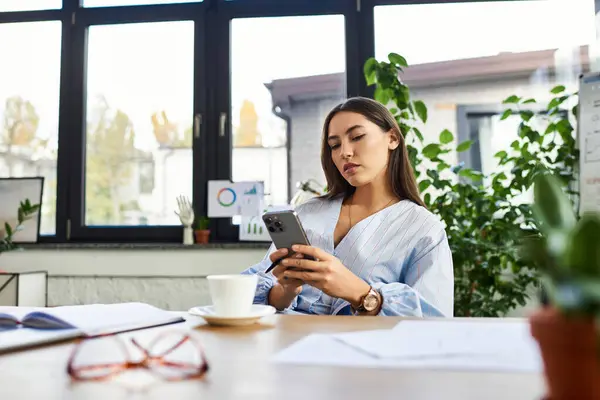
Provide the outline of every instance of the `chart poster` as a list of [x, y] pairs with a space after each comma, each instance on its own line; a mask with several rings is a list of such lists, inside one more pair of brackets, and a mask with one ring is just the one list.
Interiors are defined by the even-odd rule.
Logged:
[[261, 182], [237, 182], [233, 183], [225, 180], [208, 181], [208, 217], [218, 217], [251, 216], [259, 215], [263, 207], [262, 205], [264, 196], [264, 184]]
[[596, 72], [582, 75], [580, 79], [579, 102], [578, 128], [580, 155], [580, 214], [590, 211], [595, 212], [600, 212], [600, 73]]

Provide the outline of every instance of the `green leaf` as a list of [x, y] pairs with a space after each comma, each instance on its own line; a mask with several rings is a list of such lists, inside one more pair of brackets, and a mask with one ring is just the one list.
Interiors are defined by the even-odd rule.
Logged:
[[426, 105], [422, 102], [423, 101], [417, 100], [413, 102], [414, 107], [417, 114], [423, 123], [427, 122], [428, 115], [428, 111]]
[[5, 235], [9, 237], [11, 237], [13, 233], [12, 230], [11, 226], [6, 222], [5, 223]]
[[440, 154], [441, 150], [439, 145], [434, 143], [428, 145], [423, 148], [422, 152], [424, 156], [430, 159], [437, 157]]
[[376, 72], [377, 66], [378, 64], [376, 59], [372, 57], [365, 62], [363, 69], [364, 73], [367, 83], [368, 86], [372, 85], [376, 83]]
[[450, 165], [443, 161], [440, 161], [438, 164], [437, 168], [436, 168], [438, 172], [440, 172], [446, 169], [450, 168]]
[[506, 109], [503, 113], [500, 119], [500, 120], [504, 120], [511, 116], [513, 112], [512, 111], [511, 109]]
[[389, 102], [389, 95], [388, 91], [384, 89], [380, 86], [377, 86], [375, 90], [374, 96], [375, 100], [376, 100], [382, 104], [385, 105]]
[[449, 130], [445, 129], [440, 133], [439, 139], [442, 144], [446, 144], [450, 143], [454, 140], [454, 136]]
[[459, 172], [459, 176], [467, 177], [470, 178], [474, 180], [478, 180], [482, 178], [484, 176], [481, 172], [468, 168], [467, 169], [463, 169]]
[[566, 90], [565, 86], [561, 85], [558, 85], [551, 89], [551, 93], [556, 94], [558, 94], [565, 91]]
[[515, 104], [520, 102], [521, 98], [515, 95], [511, 95], [513, 96], [510, 96], [504, 100], [503, 101], [504, 104], [508, 104], [513, 103]]
[[563, 261], [574, 273], [586, 276], [597, 277], [600, 275], [600, 246], [598, 245], [600, 241], [600, 218], [596, 214], [586, 213], [581, 218], [569, 236], [569, 240]]
[[508, 155], [506, 151], [501, 151], [497, 152], [494, 156], [495, 158], [499, 158], [501, 159], [507, 157]]
[[468, 150], [472, 146], [473, 142], [472, 140], [468, 140], [461, 143], [457, 146], [457, 152], [462, 152]]
[[534, 186], [534, 197], [535, 201], [533, 207], [534, 214], [539, 223], [540, 230], [545, 234], [548, 239], [549, 248], [554, 254], [561, 255], [567, 244], [567, 238], [576, 223], [576, 217], [570, 201], [566, 195], [562, 190], [562, 186], [556, 177], [548, 174], [540, 174], [536, 179]]
[[421, 132], [418, 128], [414, 127], [412, 129], [419, 140], [419, 141], [423, 142], [424, 138], [423, 134]]
[[405, 58], [400, 55], [396, 53], [389, 53], [388, 58], [391, 63], [399, 65], [401, 67], [408, 67], [408, 64]]
[[525, 104], [536, 103], [536, 100], [532, 98], [526, 100], [521, 104]]
[[521, 118], [525, 121], [530, 121], [534, 114], [533, 111], [527, 110], [524, 110], [520, 111], [520, 113]]
[[424, 200], [425, 204], [431, 204], [431, 195], [430, 193], [426, 193], [424, 197]]
[[424, 192], [431, 184], [432, 182], [429, 180], [424, 180], [420, 182], [419, 183], [419, 190], [420, 192]]

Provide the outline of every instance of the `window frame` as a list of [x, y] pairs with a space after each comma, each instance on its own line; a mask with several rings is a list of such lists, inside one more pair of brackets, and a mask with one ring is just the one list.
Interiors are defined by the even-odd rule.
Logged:
[[[206, 75], [202, 65], [205, 55], [204, 31], [205, 25], [204, 10], [208, 5], [203, 2], [144, 6], [126, 6], [94, 8], [78, 8], [75, 14], [76, 23], [73, 28], [71, 77], [70, 116], [72, 122], [65, 130], [65, 136], [70, 139], [70, 147], [67, 153], [71, 155], [71, 169], [68, 174], [69, 182], [69, 210], [65, 228], [67, 241], [74, 242], [172, 242], [182, 241], [184, 228], [180, 225], [85, 226], [85, 191], [86, 109], [86, 80], [87, 38], [88, 29], [92, 26], [129, 24], [151, 22], [194, 21], [194, 82], [193, 117], [198, 114], [204, 116], [206, 105], [205, 87]], [[194, 136], [192, 145], [193, 161], [193, 203], [197, 214], [202, 213], [206, 203], [204, 190], [206, 179], [204, 158], [211, 153], [206, 151], [206, 136], [202, 122], [199, 137]]]
[[[366, 85], [362, 67], [367, 58], [375, 56], [375, 37], [374, 12], [376, 6], [507, 1], [500, 0], [287, 0], [282, 4], [281, 0], [206, 0], [202, 2], [95, 7], [83, 8], [80, 0], [63, 0], [62, 9], [0, 12], [0, 23], [62, 21], [58, 139], [56, 213], [55, 236], [39, 236], [39, 242], [176, 242], [182, 243], [182, 226], [121, 226], [89, 227], [84, 225], [85, 102], [86, 44], [88, 26], [147, 22], [194, 21], [194, 114], [202, 117], [199, 137], [193, 137], [193, 201], [196, 215], [207, 215], [207, 181], [215, 179], [230, 179], [232, 171], [231, 103], [230, 94], [231, 85], [230, 68], [219, 67], [230, 64], [230, 22], [233, 18], [307, 16], [339, 14], [345, 17], [346, 66], [346, 97], [359, 96], [373, 97], [374, 87]], [[498, 114], [499, 105], [458, 106], [457, 134], [461, 140], [471, 139], [469, 115]], [[211, 218], [211, 242], [238, 242], [239, 226], [231, 224], [231, 218]], [[472, 166], [481, 165], [478, 142], [467, 152], [460, 153], [459, 158]], [[219, 135], [219, 115], [224, 111], [227, 117], [223, 136]], [[600, 12], [600, 3], [596, 2], [595, 13]]]

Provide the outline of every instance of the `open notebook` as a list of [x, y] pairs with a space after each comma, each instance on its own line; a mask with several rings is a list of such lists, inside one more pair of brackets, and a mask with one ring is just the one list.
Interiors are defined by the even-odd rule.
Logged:
[[181, 316], [143, 303], [121, 303], [117, 304], [98, 304], [44, 308], [18, 307], [0, 307], [0, 352], [28, 346], [85, 336], [90, 336], [127, 331], [175, 323], [185, 321]]

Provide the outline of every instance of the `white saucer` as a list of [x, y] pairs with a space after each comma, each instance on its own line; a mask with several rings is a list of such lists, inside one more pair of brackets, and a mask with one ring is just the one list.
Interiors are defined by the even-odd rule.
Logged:
[[258, 322], [259, 319], [276, 313], [276, 309], [269, 305], [265, 305], [253, 304], [250, 312], [248, 315], [240, 317], [226, 317], [217, 315], [212, 305], [194, 307], [188, 310], [189, 313], [193, 315], [202, 317], [208, 323], [212, 325], [227, 326], [238, 326], [249, 325]]

